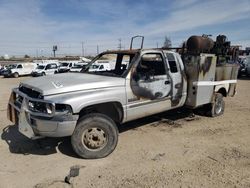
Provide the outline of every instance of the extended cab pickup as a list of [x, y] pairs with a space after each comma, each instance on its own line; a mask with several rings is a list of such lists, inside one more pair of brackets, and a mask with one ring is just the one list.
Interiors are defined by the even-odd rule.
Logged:
[[[19, 126], [19, 131], [23, 134], [32, 139], [43, 137], [58, 137], [71, 136], [72, 147], [77, 154], [84, 158], [99, 158], [107, 156], [115, 149], [118, 139], [118, 125], [136, 119], [180, 107], [185, 106], [192, 108], [196, 108], [200, 106], [206, 105], [208, 113], [212, 116], [217, 116], [223, 114], [224, 108], [224, 104], [223, 97], [234, 96], [236, 86], [237, 70], [237, 66], [233, 65], [217, 65], [216, 60], [217, 57], [213, 54], [201, 53], [198, 55], [186, 55], [182, 57], [176, 52], [160, 49], [141, 49], [137, 50], [109, 51], [100, 54], [80, 73], [59, 74], [50, 76], [30, 79], [22, 82], [18, 88], [13, 89], [9, 102], [8, 109], [8, 116], [10, 120]], [[89, 68], [100, 59], [108, 59], [117, 63], [113, 70], [90, 72]], [[122, 64], [123, 61], [129, 62], [128, 67]]]

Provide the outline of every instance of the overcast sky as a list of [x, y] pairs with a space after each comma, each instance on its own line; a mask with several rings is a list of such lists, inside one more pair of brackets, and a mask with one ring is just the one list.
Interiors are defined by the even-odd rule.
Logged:
[[85, 54], [94, 54], [98, 44], [100, 52], [107, 49], [117, 49], [118, 45], [118, 39], [121, 38], [123, 47], [128, 48], [130, 39], [133, 35], [145, 35], [145, 47], [156, 47], [157, 43], [161, 46], [166, 35], [170, 37], [174, 46], [179, 46], [182, 41], [187, 39], [190, 35], [212, 34], [214, 39], [219, 34], [226, 34], [233, 44], [241, 44], [243, 47], [250, 46], [250, 0], [211, 0], [207, 1], [189, 0], [180, 0], [176, 1], [168, 0], [97, 0], [0, 0], [0, 56], [5, 54], [19, 56], [26, 54], [34, 56], [39, 55], [51, 55], [53, 45], [58, 45], [58, 54], [77, 55], [81, 55], [82, 51], [82, 41], [84, 45]]

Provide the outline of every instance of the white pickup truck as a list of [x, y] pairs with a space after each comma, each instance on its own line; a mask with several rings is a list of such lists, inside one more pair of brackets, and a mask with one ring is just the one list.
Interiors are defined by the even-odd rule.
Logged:
[[[19, 125], [19, 131], [29, 138], [34, 139], [45, 137], [56, 137], [71, 136], [72, 147], [79, 156], [85, 158], [99, 158], [107, 156], [115, 149], [118, 139], [118, 126], [123, 123], [140, 118], [165, 111], [185, 106], [193, 109], [198, 107], [205, 106], [209, 115], [213, 117], [222, 115], [225, 107], [223, 97], [235, 96], [238, 67], [236, 64], [221, 63], [219, 56], [211, 53], [202, 53], [188, 49], [182, 49], [182, 55], [176, 52], [159, 48], [161, 49], [136, 49], [113, 51], [108, 51], [100, 54], [80, 73], [59, 74], [22, 81], [18, 88], [14, 88], [9, 101], [8, 110], [8, 116], [11, 121]], [[97, 61], [111, 56], [116, 58], [116, 63], [113, 69], [102, 71], [97, 71], [91, 72], [90, 69]], [[123, 66], [124, 61], [129, 62], [129, 66]]]

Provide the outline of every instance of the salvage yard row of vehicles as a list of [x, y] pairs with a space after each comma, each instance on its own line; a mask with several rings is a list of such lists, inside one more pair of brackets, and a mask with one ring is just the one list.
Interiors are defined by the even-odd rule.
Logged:
[[[5, 77], [14, 77], [16, 78], [20, 76], [28, 75], [32, 75], [33, 77], [49, 75], [60, 73], [71, 72], [79, 72], [86, 67], [88, 63], [84, 62], [79, 62], [75, 63], [69, 62], [62, 62], [58, 63], [54, 62], [50, 62], [46, 63], [46, 62], [41, 64], [27, 63], [22, 63], [9, 65], [4, 71], [3, 69], [2, 75]], [[108, 71], [112, 69], [115, 63], [115, 62], [108, 60], [99, 60], [94, 64], [92, 64], [89, 70], [90, 72], [101, 71]], [[128, 62], [123, 61], [123, 65], [127, 66]]]
[[[134, 36], [131, 41], [131, 46], [129, 50], [123, 50], [107, 51], [100, 54], [79, 73], [67, 73], [70, 75], [59, 74], [37, 78], [28, 79], [20, 83], [19, 87], [13, 88], [8, 105], [8, 117], [13, 123], [17, 124], [21, 133], [31, 139], [38, 139], [44, 137], [58, 137], [71, 136], [71, 143], [75, 152], [82, 158], [102, 158], [113, 152], [118, 142], [118, 126], [126, 122], [183, 106], [193, 109], [202, 107], [209, 116], [215, 117], [223, 114], [225, 106], [224, 97], [231, 97], [235, 95], [238, 69], [238, 64], [228, 63], [237, 60], [237, 50], [231, 47], [225, 36], [221, 35], [214, 41], [206, 36], [191, 36], [182, 48], [168, 49], [159, 48], [155, 49], [143, 49], [143, 36], [142, 40], [141, 49], [132, 49]], [[109, 58], [115, 64], [109, 69], [102, 71], [91, 71], [98, 61]]]
[[11, 64], [1, 69], [1, 74], [5, 77], [14, 77], [16, 78], [20, 76], [31, 75], [35, 77], [36, 76], [42, 76], [54, 74], [58, 73], [71, 72], [80, 72], [81, 69], [85, 67], [88, 63], [84, 62], [79, 62], [75, 63], [71, 62], [64, 62], [48, 61], [49, 62], [37, 63], [21, 63]]

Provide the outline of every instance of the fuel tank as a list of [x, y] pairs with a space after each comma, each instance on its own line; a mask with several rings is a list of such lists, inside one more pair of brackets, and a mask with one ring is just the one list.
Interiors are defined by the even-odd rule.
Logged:
[[191, 36], [187, 41], [187, 50], [190, 52], [194, 52], [198, 53], [203, 52], [208, 52], [213, 48], [214, 44], [213, 40], [207, 37], [201, 36]]

